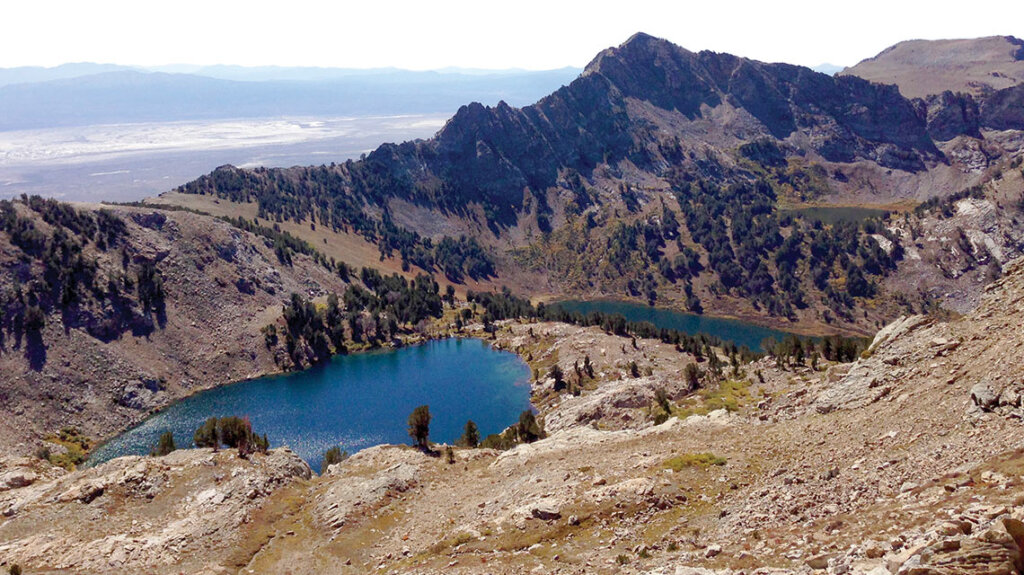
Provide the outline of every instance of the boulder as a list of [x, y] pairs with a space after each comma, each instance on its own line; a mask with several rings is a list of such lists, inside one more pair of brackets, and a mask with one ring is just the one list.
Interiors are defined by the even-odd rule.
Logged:
[[1020, 573], [1021, 561], [1021, 550], [1016, 537], [1010, 532], [1024, 529], [1024, 524], [997, 525], [982, 532], [975, 537], [945, 538], [930, 545], [905, 561], [890, 562], [890, 570], [898, 575], [949, 575], [960, 574], [983, 575], [1014, 575]]
[[971, 399], [974, 404], [983, 410], [990, 411], [998, 405], [999, 401], [999, 395], [993, 387], [988, 381], [982, 381], [972, 387], [970, 393]]
[[836, 553], [824, 553], [822, 554], [816, 555], [809, 558], [805, 562], [808, 567], [815, 570], [822, 570], [828, 568], [830, 560], [838, 556]]
[[538, 519], [546, 521], [559, 519], [561, 516], [559, 509], [555, 505], [548, 503], [542, 503], [534, 506], [531, 510], [531, 515]]
[[104, 493], [106, 487], [104, 483], [95, 479], [89, 479], [77, 483], [62, 493], [57, 498], [58, 502], [65, 503], [76, 500], [88, 504]]
[[37, 474], [29, 470], [21, 469], [16, 469], [0, 474], [0, 492], [28, 486], [35, 482], [38, 478]]

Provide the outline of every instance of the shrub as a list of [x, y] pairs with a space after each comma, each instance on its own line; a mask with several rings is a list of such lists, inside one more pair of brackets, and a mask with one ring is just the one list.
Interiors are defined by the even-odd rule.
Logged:
[[688, 386], [691, 391], [701, 388], [701, 369], [694, 363], [689, 363], [684, 369], [684, 376]]
[[664, 388], [659, 387], [655, 391], [655, 399], [656, 403], [660, 406], [665, 413], [670, 414], [671, 412], [671, 404], [667, 393]]
[[520, 440], [525, 443], [531, 443], [539, 439], [544, 437], [544, 433], [537, 421], [535, 416], [531, 410], [528, 409], [523, 411], [520, 415], [518, 426], [518, 432]]
[[48, 440], [65, 448], [67, 452], [59, 454], [49, 454], [48, 460], [53, 464], [69, 470], [74, 470], [77, 465], [85, 461], [91, 448], [91, 440], [74, 427], [66, 427], [61, 429], [57, 436], [51, 436]]
[[153, 456], [164, 456], [176, 450], [176, 447], [172, 431], [165, 431], [160, 437], [156, 446], [153, 447], [150, 454]]
[[668, 459], [663, 463], [663, 467], [675, 471], [679, 471], [688, 467], [695, 467], [706, 468], [713, 465], [718, 466], [725, 465], [727, 461], [725, 458], [717, 456], [709, 452], [703, 453], [688, 453]]
[[242, 442], [246, 442], [252, 438], [252, 432], [251, 425], [248, 420], [234, 416], [221, 418], [217, 424], [220, 441], [228, 447], [233, 448], [238, 447]]
[[194, 434], [193, 439], [195, 446], [200, 448], [207, 447], [218, 449], [220, 444], [217, 428], [217, 417], [209, 417], [206, 421]]
[[558, 364], [553, 364], [549, 370], [548, 375], [554, 379], [554, 391], [560, 391], [565, 389], [564, 374]]
[[333, 446], [326, 451], [323, 460], [320, 473], [324, 474], [331, 465], [339, 463], [350, 457], [347, 451], [342, 451], [339, 446]]
[[518, 436], [517, 426], [512, 426], [499, 434], [493, 434], [489, 435], [480, 443], [480, 447], [485, 448], [501, 450], [507, 450], [519, 443]]
[[269, 449], [269, 441], [264, 433], [263, 436], [253, 433], [251, 425], [248, 419], [235, 416], [230, 416], [221, 418], [211, 417], [193, 434], [193, 441], [196, 447], [212, 447], [215, 451], [222, 445], [232, 448], [238, 448], [240, 456], [244, 457], [255, 452], [266, 453]]

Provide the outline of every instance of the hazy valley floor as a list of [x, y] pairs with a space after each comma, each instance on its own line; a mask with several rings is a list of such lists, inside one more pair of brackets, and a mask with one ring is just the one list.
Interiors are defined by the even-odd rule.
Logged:
[[232, 120], [193, 121], [101, 125], [0, 132], [0, 198], [16, 197], [24, 193], [82, 202], [137, 201], [165, 192], [225, 164], [247, 167], [281, 167], [339, 162], [356, 158], [386, 141], [398, 142], [430, 136], [444, 124], [447, 114], [339, 118], [244, 118]]

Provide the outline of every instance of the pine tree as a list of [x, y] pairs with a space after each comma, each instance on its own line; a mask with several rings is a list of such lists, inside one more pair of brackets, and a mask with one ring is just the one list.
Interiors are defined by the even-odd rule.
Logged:
[[479, 432], [476, 424], [472, 420], [468, 420], [465, 426], [464, 432], [459, 442], [462, 445], [472, 448], [476, 448], [479, 444]]
[[429, 411], [429, 406], [423, 405], [415, 408], [408, 418], [408, 432], [411, 438], [415, 440], [417, 445], [423, 449], [429, 448], [429, 424], [431, 419], [431, 415]]
[[176, 450], [176, 447], [172, 431], [166, 431], [161, 435], [157, 444], [151, 451], [151, 456], [164, 456]]

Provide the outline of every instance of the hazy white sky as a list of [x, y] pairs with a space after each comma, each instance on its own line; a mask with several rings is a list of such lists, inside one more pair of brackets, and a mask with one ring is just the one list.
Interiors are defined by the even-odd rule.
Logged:
[[512, 2], [449, 0], [325, 0], [177, 0], [162, 2], [139, 0], [7, 0], [0, 14], [0, 66], [45, 65], [82, 61], [144, 65], [179, 63], [202, 64], [284, 65], [426, 69], [448, 67], [544, 69], [585, 65], [600, 49], [619, 44], [638, 30], [666, 38], [691, 50], [715, 50], [763, 60], [815, 65], [825, 62], [849, 66], [901, 40], [916, 38], [957, 38], [996, 35], [1024, 36], [1024, 0], [925, 1], [869, 0], [840, 2], [795, 0], [605, 1], [520, 0]]

